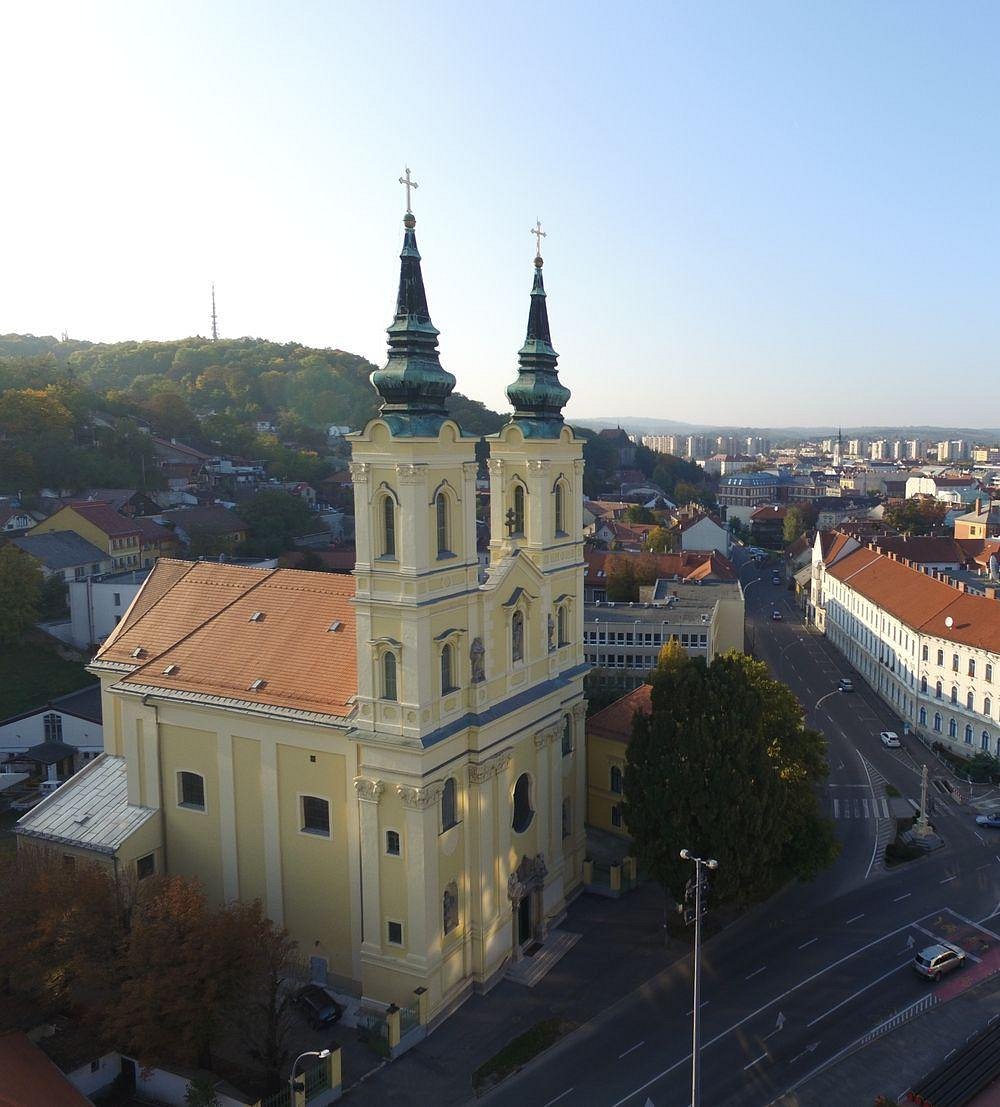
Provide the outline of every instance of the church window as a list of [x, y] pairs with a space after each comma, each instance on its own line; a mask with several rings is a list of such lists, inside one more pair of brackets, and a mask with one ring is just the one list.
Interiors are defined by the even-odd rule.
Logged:
[[514, 787], [513, 800], [513, 811], [512, 828], [517, 833], [522, 833], [526, 831], [532, 822], [534, 812], [531, 801], [531, 778], [525, 773], [520, 775]]
[[559, 646], [567, 645], [566, 622], [567, 617], [565, 606], [560, 606], [557, 611], [557, 642]]
[[391, 920], [387, 922], [387, 942], [392, 945], [403, 946], [403, 927], [401, 922]]
[[455, 683], [453, 669], [453, 647], [449, 644], [442, 646], [440, 663], [441, 669], [441, 691], [442, 695], [447, 694], [455, 690]]
[[447, 830], [456, 825], [458, 821], [457, 800], [457, 786], [454, 778], [450, 778], [445, 782], [442, 794], [441, 805], [442, 832]]
[[612, 793], [621, 794], [623, 790], [623, 776], [621, 768], [615, 764], [610, 770], [610, 789]]
[[456, 881], [451, 881], [445, 889], [443, 896], [443, 930], [446, 935], [458, 927], [459, 919], [458, 887]]
[[400, 857], [401, 853], [401, 843], [399, 831], [391, 830], [387, 830], [385, 834], [385, 851], [388, 856]]
[[386, 494], [382, 501], [382, 556], [389, 558], [395, 558], [396, 552], [395, 507], [394, 500]]
[[554, 495], [554, 526], [556, 537], [565, 534], [564, 504], [565, 498], [565, 492], [562, 484], [558, 483], [555, 488]]
[[190, 809], [205, 810], [205, 796], [204, 779], [201, 775], [191, 772], [183, 771], [178, 774], [178, 781], [179, 805]]
[[301, 796], [301, 830], [305, 833], [328, 837], [330, 836], [330, 806], [328, 800], [319, 797], [309, 796]]
[[524, 661], [524, 617], [523, 613], [519, 611], [515, 611], [512, 617], [511, 628], [511, 656], [514, 663]]
[[43, 720], [45, 741], [61, 741], [63, 736], [62, 723], [61, 715], [57, 713], [50, 713], [45, 715]]
[[513, 519], [512, 534], [523, 535], [525, 527], [525, 495], [524, 488], [521, 484], [515, 483], [513, 493]]
[[435, 502], [437, 542], [437, 556], [440, 558], [450, 554], [448, 501], [444, 492], [438, 492]]
[[388, 651], [383, 654], [382, 663], [382, 698], [386, 700], [397, 701], [397, 667], [395, 654]]
[[572, 832], [572, 818], [571, 797], [565, 797], [562, 802], [562, 839], [566, 839], [570, 837]]
[[562, 755], [567, 756], [573, 752], [573, 729], [571, 715], [566, 715], [564, 722], [564, 726], [562, 736]]

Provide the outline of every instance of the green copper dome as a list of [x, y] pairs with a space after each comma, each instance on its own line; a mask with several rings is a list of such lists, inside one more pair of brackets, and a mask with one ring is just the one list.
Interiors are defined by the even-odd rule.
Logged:
[[542, 273], [543, 260], [537, 255], [534, 262], [535, 268], [525, 343], [519, 351], [519, 378], [507, 388], [506, 393], [514, 408], [510, 422], [518, 426], [527, 437], [554, 438], [559, 436], [564, 422], [562, 410], [572, 394], [558, 379], [557, 366], [558, 355], [552, 347]]
[[454, 388], [457, 379], [441, 367], [437, 347], [438, 330], [431, 324], [414, 230], [416, 218], [408, 211], [404, 219], [405, 232], [401, 260], [400, 280], [394, 322], [387, 328], [389, 352], [386, 366], [371, 373], [370, 380], [382, 398], [380, 414], [396, 436], [436, 436], [448, 414], [444, 402]]

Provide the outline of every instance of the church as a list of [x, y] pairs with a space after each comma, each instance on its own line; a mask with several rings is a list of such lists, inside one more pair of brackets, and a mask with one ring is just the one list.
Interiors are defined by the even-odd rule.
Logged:
[[536, 255], [527, 326], [507, 424], [489, 439], [490, 542], [488, 567], [479, 567], [476, 538], [476, 442], [447, 413], [456, 378], [441, 366], [425, 293], [412, 213], [407, 203], [395, 317], [388, 329], [388, 360], [370, 378], [381, 399], [380, 413], [351, 438], [357, 555], [353, 576], [161, 559], [90, 667], [102, 682], [105, 752], [22, 819], [19, 837], [144, 876], [161, 873], [198, 877], [216, 901], [261, 899], [267, 914], [294, 936], [314, 980], [383, 1003], [408, 1004], [424, 988], [432, 1022], [444, 1017], [474, 990], [486, 990], [556, 923], [582, 886], [586, 797], [584, 727], [582, 444], [561, 416], [570, 392], [560, 383], [549, 328], [540, 252]]

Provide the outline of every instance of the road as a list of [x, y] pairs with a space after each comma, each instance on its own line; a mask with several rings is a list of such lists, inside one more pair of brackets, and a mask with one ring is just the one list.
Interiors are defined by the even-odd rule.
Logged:
[[[891, 872], [884, 871], [880, 854], [891, 829], [882, 782], [889, 781], [905, 796], [918, 800], [923, 748], [908, 736], [899, 750], [884, 749], [877, 736], [883, 728], [902, 734], [901, 724], [826, 641], [803, 625], [788, 590], [771, 584], [770, 566], [740, 565], [747, 601], [747, 633], [754, 652], [800, 697], [809, 719], [828, 738], [831, 773], [822, 799], [844, 845], [838, 862], [811, 885], [796, 885], [713, 939], [704, 951], [702, 1103], [716, 1107], [763, 1107], [882, 1020], [938, 988], [962, 988], [1000, 960], [1000, 832], [977, 832], [971, 811], [936, 792], [935, 824], [948, 844], [943, 850]], [[484, 1098], [492, 1105], [593, 1104], [597, 1107], [683, 1107], [690, 1102], [691, 963], [688, 958], [668, 968]], [[974, 953], [969, 966], [937, 986], [923, 980], [911, 970], [914, 949], [950, 937]], [[839, 677], [852, 675], [857, 690], [853, 695], [836, 692]], [[780, 622], [770, 618], [775, 607], [783, 614]]]

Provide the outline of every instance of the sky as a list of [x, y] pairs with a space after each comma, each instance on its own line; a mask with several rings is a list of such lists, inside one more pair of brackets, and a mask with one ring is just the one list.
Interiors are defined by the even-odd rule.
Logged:
[[210, 283], [216, 282], [220, 333], [343, 348], [382, 364], [394, 303], [405, 200], [398, 178], [407, 165], [419, 186], [412, 196], [428, 298], [445, 366], [458, 377], [458, 390], [503, 411], [527, 317], [536, 218], [541, 218], [550, 321], [572, 418], [652, 417], [718, 424], [946, 424], [984, 426], [1000, 424], [1000, 153], [996, 121], [1000, 113], [1000, 5], [968, 2], [746, 2], [480, 4], [187, 0], [56, 4], [42, 0], [0, 8], [3, 171], [0, 175], [0, 330], [101, 340], [173, 338], [210, 332]]

